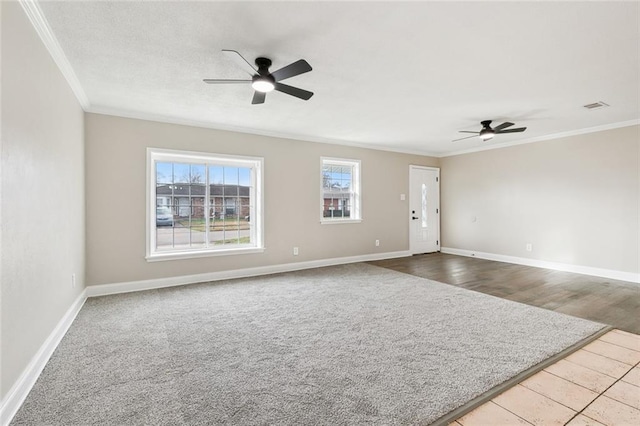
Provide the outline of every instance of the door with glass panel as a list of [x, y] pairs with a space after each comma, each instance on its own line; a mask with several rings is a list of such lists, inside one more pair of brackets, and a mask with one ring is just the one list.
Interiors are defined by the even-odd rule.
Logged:
[[428, 253], [435, 252], [440, 250], [439, 195], [439, 169], [435, 168], [416, 166], [410, 166], [410, 191], [409, 202], [410, 250], [412, 254]]

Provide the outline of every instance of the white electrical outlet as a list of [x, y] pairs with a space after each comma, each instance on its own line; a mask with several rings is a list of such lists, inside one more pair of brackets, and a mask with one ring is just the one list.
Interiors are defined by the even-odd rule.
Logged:
[[532, 250], [532, 245], [531, 243], [527, 243], [526, 246], [526, 251], [531, 252]]
[[75, 288], [76, 286], [76, 276], [74, 272], [71, 276], [71, 284], [72, 288]]
[[297, 247], [293, 247], [293, 255], [295, 256], [299, 255], [299, 248]]
[[401, 201], [405, 201], [406, 197], [406, 195], [404, 194], [400, 194], [400, 199]]
[[375, 245], [377, 248], [380, 244], [380, 241], [379, 240], [375, 240]]

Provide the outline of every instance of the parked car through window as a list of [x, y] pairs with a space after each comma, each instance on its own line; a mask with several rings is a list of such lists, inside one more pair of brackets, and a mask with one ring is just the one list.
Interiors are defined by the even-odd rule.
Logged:
[[173, 226], [173, 215], [170, 209], [166, 207], [158, 207], [156, 210], [156, 226]]

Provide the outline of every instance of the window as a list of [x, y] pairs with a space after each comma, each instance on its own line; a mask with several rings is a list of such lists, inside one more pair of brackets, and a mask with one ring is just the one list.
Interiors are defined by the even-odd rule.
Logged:
[[147, 227], [147, 260], [151, 261], [228, 254], [254, 253], [263, 251], [262, 192], [262, 158], [246, 157], [154, 149], [149, 148], [147, 163], [148, 174]]
[[323, 157], [321, 160], [321, 223], [336, 223], [359, 222], [361, 219], [360, 196], [360, 160], [354, 160], [329, 158]]

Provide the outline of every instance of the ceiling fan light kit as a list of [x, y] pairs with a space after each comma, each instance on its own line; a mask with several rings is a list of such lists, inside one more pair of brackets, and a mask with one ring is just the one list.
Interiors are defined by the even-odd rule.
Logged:
[[273, 91], [275, 87], [275, 82], [270, 79], [260, 76], [255, 76], [252, 81], [252, 88], [257, 91], [261, 92], [266, 93]]
[[255, 62], [257, 69], [246, 60], [238, 51], [223, 49], [222, 52], [235, 62], [246, 72], [251, 76], [251, 80], [211, 79], [203, 79], [204, 82], [210, 84], [235, 84], [250, 83], [255, 92], [252, 100], [252, 104], [261, 104], [265, 102], [266, 97], [266, 93], [276, 90], [298, 98], [304, 100], [308, 100], [313, 96], [313, 92], [308, 91], [281, 83], [280, 81], [311, 71], [312, 68], [305, 60], [301, 59], [278, 70], [273, 72], [269, 72], [269, 68], [273, 62], [268, 58], [260, 57], [256, 58]]
[[252, 81], [252, 88], [258, 92], [267, 93], [275, 89], [275, 85], [276, 81], [274, 77], [270, 74], [268, 70], [272, 63], [270, 59], [261, 57], [257, 57], [255, 62], [258, 67], [257, 74], [253, 76]]
[[496, 135], [506, 133], [515, 133], [524, 132], [526, 129], [526, 127], [507, 129], [515, 124], [510, 122], [505, 122], [493, 128], [491, 126], [492, 120], [485, 120], [481, 122], [482, 128], [479, 132], [471, 131], [458, 131], [461, 133], [472, 133], [475, 135], [453, 140], [453, 142], [471, 138], [478, 136], [482, 141], [487, 141], [491, 139]]
[[495, 135], [495, 134], [493, 131], [489, 130], [482, 130], [479, 135], [479, 138], [485, 141], [492, 139]]

